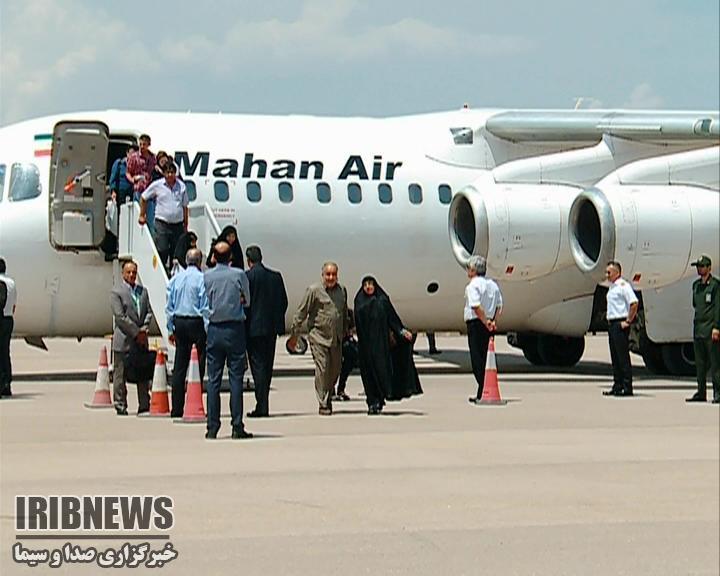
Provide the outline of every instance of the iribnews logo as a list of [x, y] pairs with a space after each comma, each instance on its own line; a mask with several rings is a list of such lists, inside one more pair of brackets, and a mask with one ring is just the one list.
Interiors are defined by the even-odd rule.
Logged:
[[[84, 532], [112, 531], [121, 533], [153, 530], [166, 531], [174, 526], [173, 499], [167, 495], [155, 496], [127, 496], [115, 495], [71, 496], [17, 495], [15, 501], [16, 531], [21, 532], [63, 531]], [[124, 537], [125, 533], [117, 536]]]

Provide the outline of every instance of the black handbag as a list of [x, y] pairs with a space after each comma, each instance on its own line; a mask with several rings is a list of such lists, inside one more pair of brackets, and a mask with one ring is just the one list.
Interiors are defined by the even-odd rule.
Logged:
[[125, 367], [126, 377], [126, 381], [134, 383], [151, 381], [154, 375], [154, 370], [156, 359], [156, 352], [152, 350], [138, 346], [134, 344], [131, 347], [126, 358]]

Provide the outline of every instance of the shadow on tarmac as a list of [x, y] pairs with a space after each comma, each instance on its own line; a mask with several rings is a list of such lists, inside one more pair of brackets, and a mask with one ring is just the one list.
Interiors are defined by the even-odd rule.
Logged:
[[[562, 381], [573, 382], [586, 380], [587, 376], [612, 377], [612, 368], [609, 362], [581, 361], [572, 367], [536, 366], [531, 364], [521, 356], [504, 353], [495, 353], [499, 372], [506, 375], [521, 374], [534, 375], [529, 381], [550, 382], [557, 381], [557, 377], [537, 378], [541, 374], [578, 376], [575, 378], [563, 378]], [[415, 355], [432, 359], [432, 363], [417, 366], [419, 374], [439, 375], [472, 374], [468, 352], [463, 350], [446, 350], [440, 355], [432, 355], [422, 353]], [[14, 382], [47, 382], [95, 381], [96, 371], [76, 371], [74, 372], [55, 372], [13, 375]], [[314, 375], [314, 367], [274, 369], [273, 377], [302, 377]], [[652, 373], [644, 367], [634, 367], [632, 376], [639, 381], [666, 378]], [[667, 376], [677, 381], [694, 382], [694, 377]], [[226, 377], [223, 383], [223, 390], [229, 389]], [[252, 388], [244, 388], [243, 392], [252, 392]], [[352, 374], [359, 375], [357, 368]], [[516, 379], [521, 383], [525, 379]]]

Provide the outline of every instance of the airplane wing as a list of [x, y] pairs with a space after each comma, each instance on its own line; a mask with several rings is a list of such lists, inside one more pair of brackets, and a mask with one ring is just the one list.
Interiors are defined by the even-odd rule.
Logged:
[[544, 142], [598, 142], [604, 134], [635, 141], [652, 143], [667, 142], [680, 143], [684, 142], [700, 144], [704, 141], [718, 140], [720, 136], [720, 116], [715, 112], [612, 111], [605, 110], [559, 111], [555, 110], [539, 111], [512, 111], [502, 112], [488, 118], [485, 127], [487, 131], [498, 138], [518, 143], [525, 142], [539, 143]]

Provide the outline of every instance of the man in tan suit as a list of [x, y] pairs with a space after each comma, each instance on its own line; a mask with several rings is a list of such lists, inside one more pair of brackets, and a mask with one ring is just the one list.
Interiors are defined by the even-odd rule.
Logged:
[[308, 320], [309, 333], [308, 337], [315, 365], [315, 387], [319, 405], [319, 415], [332, 415], [332, 395], [335, 383], [340, 373], [342, 356], [342, 340], [348, 330], [347, 293], [345, 288], [338, 283], [338, 265], [333, 262], [326, 262], [322, 269], [322, 282], [308, 287], [302, 301], [294, 318], [288, 343], [290, 347], [295, 348], [298, 334], [305, 320]]

